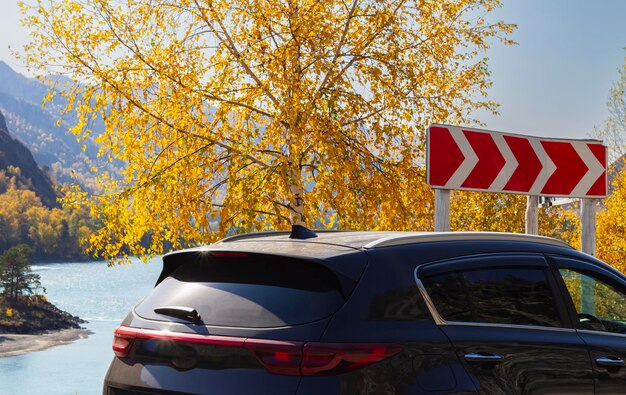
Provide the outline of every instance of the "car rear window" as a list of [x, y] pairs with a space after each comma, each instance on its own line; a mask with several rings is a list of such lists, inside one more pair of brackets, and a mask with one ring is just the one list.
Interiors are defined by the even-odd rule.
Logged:
[[319, 262], [273, 255], [222, 252], [215, 255], [205, 254], [185, 262], [155, 287], [153, 291], [137, 306], [135, 311], [139, 316], [149, 319], [182, 322], [186, 320], [155, 313], [155, 308], [176, 306], [195, 309], [205, 325], [257, 328], [287, 326], [316, 321], [332, 314], [345, 303], [340, 282], [334, 272]]

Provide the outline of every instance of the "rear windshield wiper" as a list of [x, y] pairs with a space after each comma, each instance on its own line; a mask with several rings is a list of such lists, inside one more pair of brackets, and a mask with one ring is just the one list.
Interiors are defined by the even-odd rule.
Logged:
[[189, 307], [179, 306], [164, 306], [162, 307], [158, 307], [153, 310], [155, 313], [169, 316], [186, 320], [192, 322], [196, 324], [204, 324], [198, 312], [194, 309]]

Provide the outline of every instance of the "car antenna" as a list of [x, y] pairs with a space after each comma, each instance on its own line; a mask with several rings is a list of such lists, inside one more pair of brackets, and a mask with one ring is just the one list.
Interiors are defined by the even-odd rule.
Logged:
[[289, 237], [291, 239], [303, 239], [301, 240], [318, 237], [316, 233], [309, 229], [303, 226], [299, 225], [292, 225], [292, 228], [291, 233]]

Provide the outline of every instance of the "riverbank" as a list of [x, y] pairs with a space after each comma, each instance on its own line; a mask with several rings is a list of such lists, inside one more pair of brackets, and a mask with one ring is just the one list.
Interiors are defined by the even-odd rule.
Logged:
[[66, 329], [39, 334], [0, 334], [0, 357], [8, 357], [36, 351], [40, 351], [52, 347], [59, 345], [67, 344], [77, 340], [85, 338], [94, 333], [88, 330], [72, 328], [74, 329]]

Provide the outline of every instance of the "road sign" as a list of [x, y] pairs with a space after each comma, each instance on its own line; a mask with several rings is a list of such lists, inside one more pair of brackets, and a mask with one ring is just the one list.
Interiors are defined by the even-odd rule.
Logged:
[[427, 132], [427, 182], [434, 189], [459, 189], [492, 192], [517, 193], [539, 196], [555, 196], [589, 198], [605, 197], [607, 193], [607, 148], [598, 140], [579, 140], [551, 139], [519, 135], [446, 125], [431, 125]]

